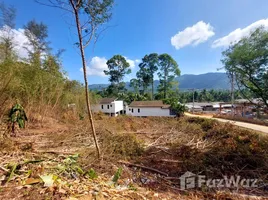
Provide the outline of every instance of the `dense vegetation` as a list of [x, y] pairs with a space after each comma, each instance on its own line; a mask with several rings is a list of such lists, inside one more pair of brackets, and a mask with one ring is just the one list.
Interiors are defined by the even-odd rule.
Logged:
[[[51, 116], [61, 119], [63, 112], [67, 110], [69, 104], [76, 104], [76, 111], [82, 114], [85, 109], [83, 85], [77, 81], [69, 80], [67, 74], [63, 69], [60, 57], [64, 50], [54, 50], [49, 46], [47, 25], [33, 20], [25, 24], [25, 35], [30, 43], [24, 44], [28, 54], [24, 57], [19, 57], [18, 53], [15, 49], [16, 45], [13, 41], [13, 36], [12, 29], [15, 25], [15, 20], [16, 12], [15, 8], [6, 6], [5, 4], [1, 4], [1, 11], [3, 18], [1, 23], [6, 25], [1, 29], [8, 33], [0, 37], [0, 94], [0, 104], [2, 105], [0, 109], [0, 119], [4, 116], [11, 107], [17, 100], [26, 109], [30, 119], [38, 118], [38, 116], [46, 117], [47, 116]], [[95, 95], [93, 93], [89, 95], [92, 100], [95, 100]]]

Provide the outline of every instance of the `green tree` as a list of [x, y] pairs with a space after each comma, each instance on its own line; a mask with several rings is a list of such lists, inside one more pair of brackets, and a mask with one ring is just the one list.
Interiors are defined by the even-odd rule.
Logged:
[[222, 63], [223, 63], [226, 70], [229, 74], [234, 73], [236, 78], [236, 82], [240, 90], [244, 88], [248, 89], [250, 91], [263, 101], [267, 108], [268, 106], [268, 101], [267, 103], [268, 95], [268, 47], [268, 33], [262, 26], [250, 34], [249, 36], [242, 39], [237, 43], [232, 45], [226, 50], [222, 53], [223, 55]]
[[174, 82], [175, 77], [180, 75], [180, 71], [177, 63], [170, 55], [166, 54], [163, 54], [159, 56], [160, 73], [159, 71], [158, 75], [160, 80], [160, 84], [158, 88], [159, 93], [163, 93], [163, 98], [167, 98], [167, 95], [169, 91], [173, 88], [176, 83], [175, 80]]
[[48, 52], [49, 48], [48, 46], [49, 42], [47, 42], [48, 34], [48, 29], [46, 25], [41, 22], [41, 23], [36, 22], [35, 20], [30, 20], [24, 27], [25, 30], [24, 33], [28, 40], [28, 43], [25, 44], [25, 49], [28, 51], [29, 57], [30, 62], [38, 67], [42, 67], [42, 63], [41, 56]]
[[148, 69], [147, 68], [143, 68], [141, 65], [141, 62], [139, 65], [140, 68], [138, 72], [137, 70], [136, 76], [138, 81], [139, 81], [142, 88], [142, 90], [141, 94], [145, 94], [149, 85], [150, 85], [150, 77], [148, 71]]
[[149, 84], [151, 84], [151, 99], [154, 99], [154, 74], [158, 69], [158, 61], [159, 63], [158, 57], [159, 59], [158, 54], [154, 53], [151, 54], [143, 56], [145, 57], [141, 60], [143, 61], [139, 64], [140, 70], [138, 73], [137, 77], [141, 78], [145, 86], [148, 87]]
[[63, 78], [63, 74], [62, 70], [61, 65], [62, 64], [60, 58], [62, 54], [64, 51], [65, 50], [61, 49], [54, 55], [50, 54], [46, 54], [44, 57], [42, 69], [48, 72], [56, 77]]
[[105, 75], [108, 75], [109, 77], [109, 81], [111, 82], [111, 86], [114, 94], [121, 92], [124, 90], [124, 85], [123, 79], [126, 74], [130, 74], [131, 72], [130, 65], [123, 56], [119, 55], [116, 55], [107, 61], [108, 70], [104, 70]]
[[144, 101], [149, 99], [145, 96], [147, 95], [143, 95], [131, 92], [126, 92], [128, 93], [119, 93], [117, 97], [125, 102], [129, 104], [133, 101]]
[[141, 83], [139, 79], [134, 78], [130, 80], [130, 87], [132, 87], [134, 89], [135, 93], [139, 93], [139, 89], [141, 85]]
[[172, 98], [165, 99], [164, 98], [163, 103], [166, 104], [170, 105], [173, 112], [176, 113], [177, 116], [179, 117], [183, 115], [186, 110], [186, 109], [185, 105], [184, 105], [180, 103], [179, 103], [177, 98], [172, 97]]
[[13, 29], [15, 28], [16, 10], [13, 6], [8, 6], [3, 2], [1, 2], [0, 5], [0, 13], [1, 17], [0, 20], [1, 29], [4, 34], [1, 34], [0, 38], [0, 42], [1, 54], [2, 60], [8, 60], [13, 59], [15, 58], [14, 47], [14, 42], [13, 44], [14, 36]]

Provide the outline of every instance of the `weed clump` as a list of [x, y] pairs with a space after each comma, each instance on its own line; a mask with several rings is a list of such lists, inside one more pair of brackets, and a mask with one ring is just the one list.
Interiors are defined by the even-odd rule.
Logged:
[[199, 124], [201, 126], [202, 130], [206, 132], [207, 131], [220, 124], [215, 120], [211, 119], [200, 118], [198, 117], [190, 117], [186, 120], [188, 123], [192, 123]]
[[142, 154], [144, 150], [143, 143], [137, 139], [135, 135], [131, 133], [104, 133], [101, 138], [102, 144], [102, 148], [104, 152], [104, 154], [108, 156], [115, 157], [129, 158], [139, 156]]

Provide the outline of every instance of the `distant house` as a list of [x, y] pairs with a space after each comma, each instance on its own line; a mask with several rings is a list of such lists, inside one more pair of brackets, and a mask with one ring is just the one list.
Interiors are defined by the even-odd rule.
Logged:
[[149, 116], [160, 116], [175, 117], [176, 115], [177, 114], [173, 112], [170, 105], [167, 105], [163, 104], [163, 101], [134, 101], [128, 106], [126, 106], [126, 113], [127, 115], [144, 117]]
[[115, 98], [103, 98], [96, 104], [92, 106], [92, 110], [95, 112], [102, 112], [111, 116], [118, 116], [119, 114], [123, 114], [124, 110], [123, 100], [118, 100]]
[[195, 102], [194, 105], [194, 109], [193, 107], [193, 103], [191, 102], [189, 102], [185, 104], [186, 108], [188, 108], [188, 110], [192, 112], [192, 111], [197, 112], [208, 112], [215, 113], [219, 112], [220, 106], [220, 102]]
[[195, 105], [197, 104], [193, 105], [192, 103], [188, 103], [184, 105], [186, 106], [185, 107], [191, 112], [194, 112], [192, 111], [197, 112], [202, 112], [203, 110], [203, 108], [199, 105]]

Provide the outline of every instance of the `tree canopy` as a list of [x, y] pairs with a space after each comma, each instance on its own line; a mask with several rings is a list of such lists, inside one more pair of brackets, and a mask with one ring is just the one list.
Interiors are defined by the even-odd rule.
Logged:
[[163, 98], [167, 98], [167, 95], [168, 93], [173, 87], [176, 82], [174, 81], [175, 77], [180, 75], [180, 70], [177, 63], [170, 55], [166, 54], [162, 54], [159, 56], [159, 60], [160, 70], [158, 73], [159, 78], [160, 80], [160, 84], [158, 90], [161, 93], [163, 93]]
[[235, 76], [237, 84], [240, 89], [246, 88], [254, 94], [259, 98], [261, 98], [265, 105], [268, 107], [267, 99], [268, 99], [268, 44], [268, 33], [262, 26], [251, 33], [249, 36], [242, 39], [237, 43], [232, 45], [226, 50], [222, 53], [223, 55], [222, 63], [223, 63], [225, 68], [228, 73], [233, 73]]
[[147, 55], [146, 54], [139, 65], [140, 70], [137, 72], [137, 76], [142, 83], [144, 91], [151, 83], [152, 90], [151, 88], [151, 99], [155, 98], [154, 97], [154, 73], [157, 72], [158, 68], [159, 59], [158, 54], [154, 53]]
[[123, 90], [124, 89], [124, 85], [123, 80], [124, 76], [131, 73], [130, 65], [123, 56], [119, 55], [116, 55], [107, 61], [108, 70], [104, 70], [105, 75], [107, 75], [109, 76], [109, 80], [111, 83], [110, 90], [112, 91], [109, 93], [117, 93]]

